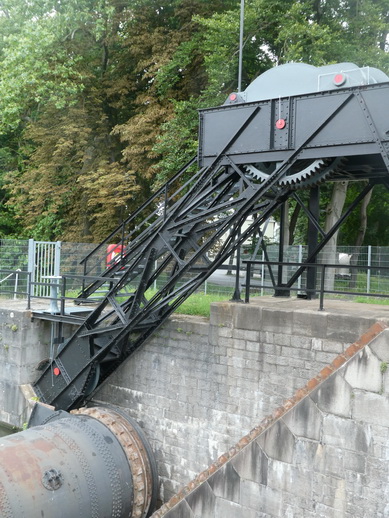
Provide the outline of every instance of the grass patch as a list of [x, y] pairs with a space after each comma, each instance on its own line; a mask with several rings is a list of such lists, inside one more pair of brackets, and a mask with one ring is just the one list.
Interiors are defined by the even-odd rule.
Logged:
[[360, 296], [361, 297], [356, 297], [352, 300], [356, 301], [354, 302], [371, 304], [384, 305], [389, 305], [389, 299], [383, 298], [366, 297]]
[[[179, 306], [174, 312], [178, 314], [195, 315], [199, 316], [210, 317], [210, 306], [212, 302], [217, 302], [229, 300], [232, 295], [232, 288], [230, 288], [224, 293], [213, 293], [205, 294], [202, 292], [194, 293]], [[156, 292], [153, 288], [146, 291], [146, 297], [149, 301]], [[67, 297], [76, 298], [79, 292], [69, 290], [66, 294]], [[120, 303], [125, 301], [127, 297], [117, 297], [116, 300]]]
[[[367, 278], [366, 273], [358, 272], [356, 283], [354, 285], [351, 280], [343, 279], [335, 279], [334, 290], [355, 292], [355, 295], [347, 294], [326, 294], [324, 299], [348, 300], [366, 304], [389, 305], [389, 299], [375, 297], [374, 293], [389, 293], [389, 278], [381, 276], [372, 275], [370, 279], [370, 296], [362, 295], [358, 295], [358, 292], [367, 292]], [[210, 307], [212, 302], [221, 302], [230, 300], [233, 294], [234, 288], [231, 286], [222, 286], [207, 282], [207, 294], [200, 292], [193, 294], [175, 310], [176, 314], [210, 317]], [[261, 296], [261, 289], [252, 287], [250, 291], [250, 298]], [[69, 289], [65, 295], [70, 298], [76, 298], [79, 292], [78, 291]], [[155, 288], [150, 288], [145, 294], [147, 299], [150, 300], [156, 292]], [[117, 302], [122, 303], [128, 298], [124, 293], [116, 298]], [[273, 294], [273, 288], [269, 287], [264, 289], [263, 295], [269, 295]], [[92, 299], [102, 297], [103, 293], [92, 294]], [[126, 291], [134, 291], [137, 289], [127, 286]], [[162, 288], [164, 283], [161, 280], [161, 287], [158, 283], [158, 288]], [[242, 299], [244, 296], [244, 290], [242, 290]]]
[[209, 319], [210, 313], [210, 306], [212, 302], [216, 302], [225, 301], [229, 299], [225, 295], [209, 294], [205, 295], [204, 293], [195, 293], [187, 299], [176, 309], [175, 313], [179, 314], [194, 315], [208, 317]]

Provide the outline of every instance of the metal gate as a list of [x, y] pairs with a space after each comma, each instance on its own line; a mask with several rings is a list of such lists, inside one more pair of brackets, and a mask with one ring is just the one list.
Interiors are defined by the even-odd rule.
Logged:
[[54, 242], [36, 241], [32, 239], [29, 239], [28, 264], [28, 271], [31, 272], [31, 281], [30, 296], [50, 297], [51, 285], [60, 274], [60, 265], [61, 245], [60, 241]]

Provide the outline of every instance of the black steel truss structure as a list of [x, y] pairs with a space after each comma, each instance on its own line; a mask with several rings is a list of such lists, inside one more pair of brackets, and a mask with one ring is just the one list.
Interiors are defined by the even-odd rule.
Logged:
[[[389, 158], [389, 118], [382, 115], [382, 106], [389, 106], [389, 83], [382, 83], [297, 96], [284, 99], [244, 103], [201, 111], [199, 170], [194, 171], [196, 159], [192, 160], [145, 204], [125, 221], [85, 259], [85, 275], [94, 275], [94, 257], [112, 241], [123, 245], [121, 252], [97, 280], [84, 287], [79, 300], [91, 297], [106, 280], [116, 278], [107, 295], [68, 341], [60, 345], [58, 353], [34, 385], [39, 400], [66, 411], [78, 406], [133, 352], [164, 322], [166, 318], [210, 276], [251, 235], [258, 230], [285, 201], [292, 198], [300, 204], [320, 238], [312, 244], [307, 263], [314, 262], [318, 254], [353, 209], [377, 182], [388, 184]], [[298, 193], [297, 188], [310, 188], [317, 194], [317, 184], [323, 181], [347, 180], [368, 180], [363, 191], [329, 232], [324, 232], [312, 207], [306, 207]], [[305, 268], [301, 267], [287, 282], [290, 287]], [[279, 125], [279, 109], [288, 114]], [[217, 242], [218, 248], [214, 256], [210, 252]], [[274, 285], [280, 284], [282, 277], [279, 273]], [[128, 292], [122, 299], [123, 288]]]

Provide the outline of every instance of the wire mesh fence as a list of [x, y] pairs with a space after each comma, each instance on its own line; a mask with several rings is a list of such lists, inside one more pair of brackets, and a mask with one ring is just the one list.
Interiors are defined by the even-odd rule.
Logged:
[[[60, 275], [71, 276], [71, 275], [78, 276], [84, 275], [84, 267], [81, 262], [96, 246], [96, 244], [90, 243], [81, 243], [61, 242]], [[99, 276], [106, 269], [106, 251], [102, 249], [100, 253], [95, 254], [93, 258], [94, 264], [94, 271], [93, 275]], [[75, 292], [80, 289], [81, 286], [80, 279], [73, 279], [69, 278], [67, 281], [67, 289]]]
[[[317, 260], [318, 263], [338, 263], [340, 268], [334, 270], [326, 281], [334, 290], [368, 294], [373, 297], [380, 294], [389, 295], [389, 256], [389, 247], [372, 246], [352, 247], [342, 246], [332, 250], [328, 248], [320, 253]], [[31, 240], [0, 239], [0, 297], [5, 298], [25, 297], [29, 289], [27, 272], [36, 272], [45, 263], [54, 261], [54, 254], [33, 248], [38, 243]], [[243, 290], [245, 281], [244, 260], [254, 260], [275, 262], [279, 260], [279, 245], [272, 245], [266, 247], [266, 252], [260, 250], [255, 257], [243, 246], [241, 250], [241, 261], [237, 283], [236, 255], [213, 273], [198, 290], [202, 293], [223, 296], [227, 299], [232, 297], [237, 287]], [[80, 277], [84, 274], [82, 259], [95, 248], [96, 244], [61, 242], [58, 270], [41, 269], [40, 281], [50, 287], [50, 277], [59, 276], [78, 276], [73, 279], [67, 278], [67, 289], [71, 296], [76, 296], [81, 287]], [[251, 289], [251, 296], [270, 294], [274, 294], [274, 285], [279, 279], [278, 268], [263, 264], [253, 266]], [[304, 245], [292, 245], [285, 249], [283, 255], [283, 263], [300, 263], [306, 260], [308, 255], [308, 247]], [[94, 259], [95, 263], [94, 268], [95, 275], [100, 275], [106, 268], [107, 251], [103, 248], [100, 254], [95, 254]], [[286, 264], [282, 271], [282, 281], [287, 282], [297, 271], [299, 267]], [[293, 289], [297, 292], [306, 288], [307, 271], [305, 270], [294, 282]], [[165, 280], [161, 276], [151, 289], [157, 290], [161, 288]], [[189, 281], [192, 275], [189, 273], [178, 282], [182, 285]], [[316, 281], [317, 288], [321, 285], [320, 269], [318, 269]], [[102, 286], [101, 297], [106, 287]], [[349, 268], [356, 264], [358, 268]], [[51, 296], [48, 290], [45, 296]], [[41, 273], [48, 271], [47, 276]]]
[[[372, 297], [380, 295], [389, 295], [389, 268], [389, 247], [362, 246], [362, 247], [340, 246], [333, 249], [329, 248], [323, 250], [318, 256], [317, 264], [336, 264], [340, 267], [325, 270], [324, 289], [330, 291], [360, 294], [366, 294]], [[254, 270], [254, 279], [257, 274], [261, 281], [261, 285], [271, 287], [271, 289], [262, 288], [260, 294], [271, 293], [274, 284], [273, 279], [278, 279], [278, 266], [257, 265]], [[308, 254], [308, 247], [304, 245], [289, 246], [284, 250], [283, 263], [300, 263], [307, 260]], [[263, 252], [254, 259], [261, 261], [277, 262], [279, 259], [278, 246], [267, 247], [267, 255]], [[298, 289], [305, 290], [307, 283], [307, 273], [310, 269], [305, 269], [302, 273], [290, 287], [298, 293]], [[282, 282], [287, 282], [299, 268], [298, 264], [291, 266], [287, 264], [282, 267]], [[321, 275], [323, 270], [317, 267], [315, 289], [319, 290], [322, 282]], [[255, 282], [252, 289], [255, 295]], [[249, 256], [248, 260], [253, 259]]]
[[0, 239], [0, 297], [5, 298], [14, 298], [20, 293], [26, 293], [28, 288], [28, 277], [25, 272], [28, 272], [28, 251], [29, 249], [28, 240]]
[[[389, 267], [389, 247], [375, 247], [371, 246], [355, 247], [338, 246], [335, 250], [327, 249], [320, 253], [317, 260], [319, 264], [331, 263], [339, 264], [339, 268], [326, 270], [326, 289], [331, 290], [370, 294], [372, 296], [380, 294], [389, 295], [389, 270], [384, 270], [384, 267]], [[224, 295], [229, 299], [234, 292], [236, 285], [236, 258], [235, 256], [212, 274], [198, 290], [206, 294]], [[250, 287], [253, 296], [274, 294], [274, 285], [278, 280], [278, 266], [269, 267], [263, 264], [254, 266], [252, 270], [252, 281]], [[244, 289], [245, 277], [245, 260], [254, 260], [275, 262], [279, 260], [279, 245], [272, 245], [266, 247], [266, 253], [261, 250], [255, 257], [242, 247], [239, 281], [240, 287]], [[304, 245], [292, 245], [284, 249], [283, 256], [283, 263], [301, 263], [308, 259], [308, 247]], [[306, 289], [307, 283], [307, 270], [303, 270], [291, 287], [298, 294]], [[282, 282], [286, 283], [299, 270], [299, 266], [285, 264], [282, 269]], [[318, 267], [316, 274], [316, 287], [319, 291], [321, 284], [321, 271]], [[181, 285], [191, 279], [189, 274], [180, 280]], [[349, 267], [357, 264], [357, 269]], [[155, 289], [161, 287], [159, 282]]]

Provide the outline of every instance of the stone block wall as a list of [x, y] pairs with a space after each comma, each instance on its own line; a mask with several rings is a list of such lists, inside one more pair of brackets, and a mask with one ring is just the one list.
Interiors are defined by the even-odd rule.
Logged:
[[240, 515], [249, 518], [384, 518], [389, 516], [389, 460], [389, 376], [388, 372], [389, 352], [388, 346], [389, 332], [383, 324], [375, 324], [368, 332], [336, 358], [292, 397], [254, 429], [154, 514], [152, 518], [235, 518]]
[[42, 359], [48, 357], [50, 337], [50, 327], [46, 324], [33, 325], [31, 321], [31, 313], [27, 311], [22, 311], [15, 309], [9, 309], [1, 308], [0, 313], [0, 421], [8, 424], [17, 428], [21, 427], [27, 418], [27, 403], [21, 391], [20, 386], [30, 383], [37, 378], [37, 366]]
[[[30, 405], [27, 399], [32, 393], [29, 388], [29, 384], [33, 383], [40, 375], [39, 369], [41, 362], [49, 358], [51, 346], [51, 322], [33, 318], [32, 311], [24, 309], [27, 301], [2, 301], [8, 307], [0, 307], [0, 422], [15, 428], [22, 428], [27, 421], [31, 410]], [[63, 327], [63, 335], [67, 337], [73, 334], [75, 327], [66, 323]]]
[[[264, 297], [252, 304], [218, 303], [213, 306], [210, 320], [194, 317], [174, 316], [101, 386], [94, 397], [96, 403], [119, 405], [139, 422], [149, 438], [157, 458], [161, 483], [160, 500], [166, 502], [188, 483], [234, 445], [258, 423], [328, 365], [376, 321], [377, 311], [353, 316], [341, 311], [317, 312], [317, 303], [312, 310], [300, 301], [278, 300]], [[27, 417], [27, 404], [20, 389], [21, 385], [32, 383], [39, 374], [37, 367], [40, 361], [50, 355], [50, 324], [37, 320], [31, 323], [31, 313], [10, 308], [0, 310], [0, 421], [21, 427]], [[382, 380], [373, 375], [384, 363], [385, 345], [380, 345], [383, 351], [374, 359], [361, 358], [366, 379], [371, 391], [355, 409], [355, 416], [362, 418], [372, 411], [379, 416], [382, 411], [382, 399], [375, 399], [382, 391]], [[359, 370], [355, 366], [348, 371], [346, 381], [358, 390]], [[230, 500], [222, 498], [218, 505], [237, 506], [236, 495]], [[386, 429], [375, 423], [384, 449]], [[338, 421], [326, 420], [326, 427], [336, 429]], [[220, 474], [214, 478], [224, 487]], [[356, 464], [355, 473], [359, 470], [357, 459], [349, 460]], [[335, 441], [333, 457], [335, 463], [337, 443]], [[266, 498], [270, 499], [271, 488], [266, 490]], [[382, 374], [386, 387], [388, 374]], [[312, 406], [304, 410], [309, 417]], [[265, 447], [259, 440], [255, 448]], [[315, 435], [316, 429], [303, 432]], [[70, 328], [65, 330], [65, 337], [71, 333]]]
[[317, 303], [312, 310], [292, 304], [286, 300], [275, 307], [271, 300], [264, 298], [261, 302], [248, 305], [233, 303], [218, 303], [213, 306], [210, 320], [191, 317], [173, 316], [161, 330], [119, 368], [99, 390], [95, 397], [96, 402], [119, 405], [140, 423], [150, 440], [157, 457], [161, 481], [161, 500], [165, 502], [233, 445], [257, 423], [329, 364], [375, 322], [375, 318], [317, 311]]

